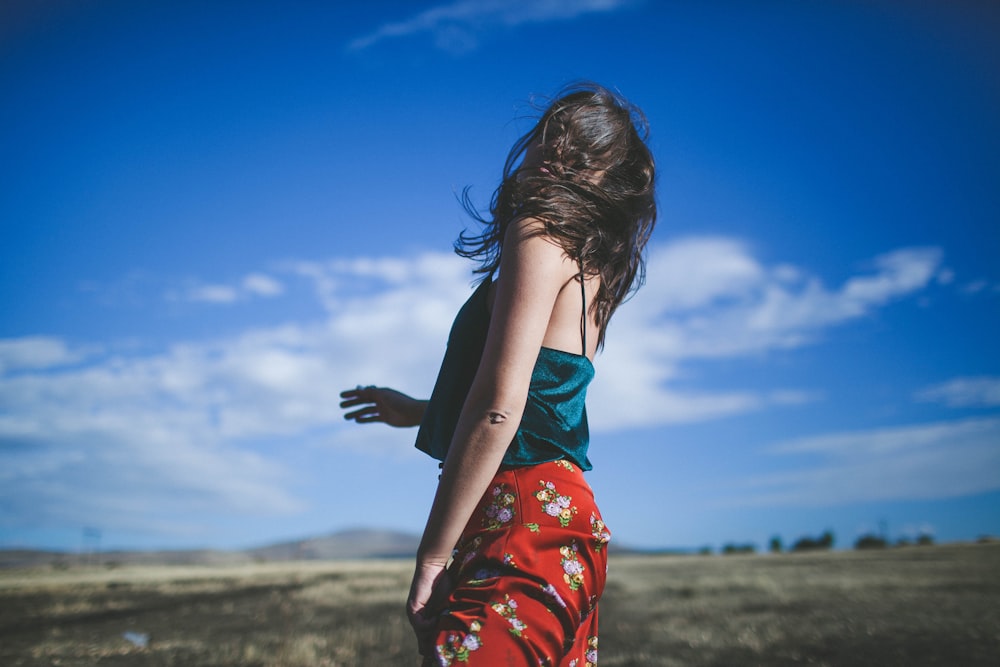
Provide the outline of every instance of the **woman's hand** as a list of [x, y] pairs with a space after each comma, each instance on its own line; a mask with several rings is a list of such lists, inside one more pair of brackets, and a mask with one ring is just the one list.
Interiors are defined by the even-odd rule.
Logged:
[[419, 400], [392, 389], [369, 386], [359, 386], [354, 389], [342, 391], [340, 395], [345, 400], [340, 403], [340, 408], [363, 407], [345, 414], [344, 418], [361, 424], [366, 423], [381, 422], [396, 427], [410, 427], [420, 425], [426, 408], [426, 401]]
[[452, 585], [446, 570], [446, 561], [434, 560], [420, 560], [413, 577], [407, 603], [407, 616], [417, 638], [420, 655], [433, 655], [434, 630], [444, 602], [451, 593]]

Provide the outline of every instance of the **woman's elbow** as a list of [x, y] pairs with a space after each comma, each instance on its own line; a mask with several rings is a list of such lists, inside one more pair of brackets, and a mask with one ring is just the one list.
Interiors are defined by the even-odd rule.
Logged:
[[485, 402], [477, 412], [490, 426], [507, 427], [516, 427], [523, 413], [524, 403], [523, 401], [491, 401]]
[[527, 383], [498, 381], [484, 382], [478, 377], [470, 391], [467, 401], [466, 408], [475, 419], [495, 428], [516, 430], [524, 411], [528, 392]]
[[506, 395], [496, 392], [489, 392], [489, 396], [483, 396], [481, 401], [476, 401], [475, 414], [491, 427], [510, 428], [516, 429], [524, 410], [526, 399], [526, 393], [519, 395], [516, 391]]
[[510, 410], [488, 410], [486, 416], [488, 423], [492, 425], [498, 425], [506, 423], [510, 415]]

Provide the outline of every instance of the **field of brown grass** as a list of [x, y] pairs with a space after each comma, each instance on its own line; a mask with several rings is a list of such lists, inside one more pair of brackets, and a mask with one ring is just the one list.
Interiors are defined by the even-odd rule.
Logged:
[[[1000, 544], [900, 548], [878, 551], [746, 556], [614, 556], [601, 614], [601, 666], [782, 666], [789, 665], [872, 666], [902, 665], [993, 666], [1000, 664]], [[120, 666], [131, 665], [292, 667], [419, 664], [402, 610], [411, 564], [401, 561], [332, 561], [217, 567], [138, 567], [134, 568], [0, 571], [0, 665]]]

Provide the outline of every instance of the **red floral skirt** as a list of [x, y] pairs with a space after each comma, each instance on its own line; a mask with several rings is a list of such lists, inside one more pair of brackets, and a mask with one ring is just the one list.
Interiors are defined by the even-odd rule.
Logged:
[[597, 663], [597, 603], [605, 586], [609, 533], [594, 502], [593, 493], [578, 467], [564, 460], [536, 465], [502, 470], [494, 478], [465, 529], [448, 570], [455, 587], [439, 620], [434, 644], [436, 655], [426, 657], [424, 665], [521, 665], [561, 667], [591, 667]]

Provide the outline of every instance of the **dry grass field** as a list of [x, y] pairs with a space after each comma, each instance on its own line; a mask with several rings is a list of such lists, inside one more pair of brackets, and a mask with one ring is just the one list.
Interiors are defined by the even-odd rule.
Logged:
[[[879, 551], [747, 556], [613, 556], [608, 588], [602, 605], [601, 666], [743, 666], [824, 665], [837, 666], [942, 665], [962, 667], [1000, 664], [1000, 545], [986, 544], [892, 549]], [[54, 571], [0, 571], [0, 665], [120, 666], [139, 665], [286, 667], [419, 664], [401, 611], [411, 564], [399, 561], [337, 562], [333, 561], [208, 568], [148, 567]]]

